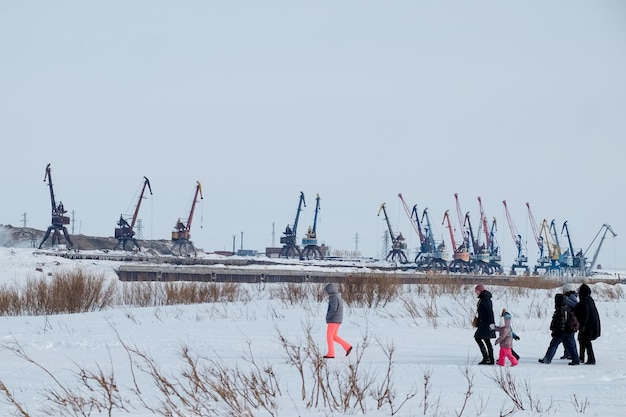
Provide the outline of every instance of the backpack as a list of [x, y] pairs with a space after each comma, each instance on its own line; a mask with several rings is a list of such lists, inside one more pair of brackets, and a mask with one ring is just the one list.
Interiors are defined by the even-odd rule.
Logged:
[[566, 322], [565, 329], [567, 333], [574, 333], [578, 331], [580, 326], [578, 321], [576, 315], [571, 312], [566, 312]]

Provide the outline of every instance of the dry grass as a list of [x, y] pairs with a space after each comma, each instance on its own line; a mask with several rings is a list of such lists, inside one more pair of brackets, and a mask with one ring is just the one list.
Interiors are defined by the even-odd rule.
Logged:
[[346, 277], [340, 287], [340, 291], [345, 302], [349, 305], [355, 307], [367, 307], [371, 308], [384, 307], [391, 301], [396, 299], [401, 292], [403, 285], [401, 279], [389, 274], [360, 274]]

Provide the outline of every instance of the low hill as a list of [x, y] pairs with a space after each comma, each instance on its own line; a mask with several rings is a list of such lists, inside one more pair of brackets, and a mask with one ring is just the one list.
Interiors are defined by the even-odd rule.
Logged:
[[[37, 248], [45, 235], [45, 231], [26, 227], [14, 227], [11, 225], [0, 225], [0, 246], [7, 247], [30, 247]], [[69, 235], [76, 250], [112, 250], [117, 245], [117, 240], [113, 237], [96, 237], [79, 234], [77, 235]], [[170, 240], [138, 240], [139, 246], [144, 250], [152, 250], [160, 254], [170, 254], [172, 245]], [[48, 240], [43, 247], [50, 247]]]

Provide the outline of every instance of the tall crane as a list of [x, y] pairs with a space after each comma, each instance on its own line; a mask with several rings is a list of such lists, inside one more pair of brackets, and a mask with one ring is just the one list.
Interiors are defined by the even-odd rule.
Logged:
[[560, 273], [561, 250], [558, 241], [556, 234], [556, 230], [554, 226], [554, 219], [549, 225], [546, 219], [543, 219], [541, 226], [541, 232], [548, 249], [548, 255], [550, 262], [547, 272], [554, 273]]
[[123, 214], [120, 215], [120, 220], [116, 223], [119, 227], [115, 229], [115, 237], [117, 241], [116, 245], [113, 250], [117, 250], [120, 246], [123, 250], [130, 251], [136, 248], [139, 252], [141, 249], [137, 241], [134, 237], [135, 233], [134, 228], [142, 201], [143, 201], [146, 188], [148, 189], [151, 195], [152, 195], [151, 185], [147, 177], [143, 176], [143, 180], [140, 194], [130, 223], [124, 218]]
[[526, 203], [529, 219], [535, 240], [537, 244], [539, 251], [539, 256], [536, 264], [534, 268], [534, 273], [537, 274], [539, 269], [548, 270], [551, 262], [549, 257], [545, 253], [544, 239], [539, 230], [539, 224], [536, 222], [531, 210], [529, 203]]
[[594, 253], [591, 263], [586, 267], [585, 271], [586, 275], [591, 275], [593, 269], [596, 263], [599, 253], [601, 247], [603, 243], [606, 236], [607, 232], [611, 232], [614, 239], [617, 235], [613, 230], [611, 226], [607, 224], [603, 224], [602, 226], [592, 241], [589, 246], [585, 251], [583, 257], [587, 253], [597, 238], [600, 234], [604, 230], [600, 241]]
[[[418, 269], [424, 271], [435, 270], [447, 270], [447, 263], [443, 257], [442, 248], [437, 248], [432, 233], [430, 226], [430, 222], [427, 215], [427, 210], [425, 209], [422, 215], [422, 221], [426, 215], [428, 226], [423, 232], [416, 204], [410, 211], [401, 193], [398, 196], [408, 217], [420, 240], [420, 247], [414, 261]], [[443, 249], [445, 251], [445, 243]]]
[[48, 183], [51, 205], [51, 224], [48, 228], [39, 246], [40, 250], [52, 233], [51, 245], [57, 245], [61, 244], [60, 234], [62, 233], [65, 239], [67, 249], [73, 249], [73, 244], [67, 230], [66, 225], [70, 224], [70, 218], [66, 216], [67, 210], [65, 210], [62, 202], [56, 203], [53, 187], [51, 168], [50, 167], [51, 164], [47, 164], [43, 181]]
[[305, 198], [303, 193], [301, 191], [295, 219], [293, 226], [287, 225], [285, 230], [283, 233], [285, 236], [280, 237], [280, 243], [282, 243], [283, 247], [280, 252], [279, 257], [289, 258], [293, 255], [297, 255], [299, 259], [303, 259], [302, 253], [300, 248], [298, 247], [296, 235], [300, 212], [302, 211], [302, 206], [306, 207]]
[[449, 265], [450, 272], [470, 272], [470, 256], [468, 248], [465, 239], [458, 247], [454, 238], [454, 232], [451, 223], [449, 214], [449, 210], [446, 210], [442, 223], [442, 226], [447, 220], [447, 226], [449, 230], [450, 238], [453, 249], [453, 258]]
[[407, 249], [407, 244], [401, 232], [396, 237], [393, 231], [388, 217], [386, 212], [385, 203], [382, 203], [379, 209], [378, 216], [383, 212], [387, 225], [389, 234], [392, 242], [392, 248], [388, 254], [385, 260], [389, 260], [390, 256], [392, 261], [398, 260], [402, 263], [408, 263], [408, 260], [404, 251]]
[[582, 249], [576, 250], [574, 249], [567, 220], [562, 225], [561, 233], [565, 232], [568, 243], [567, 249], [562, 253], [561, 258], [565, 265], [566, 273], [573, 275], [584, 275], [586, 263]]
[[429, 268], [441, 271], [448, 271], [448, 252], [444, 240], [437, 244], [432, 231], [432, 228], [427, 208], [425, 208], [422, 214], [422, 224], [426, 219], [426, 226], [425, 230], [426, 242], [433, 242], [428, 244], [434, 248], [433, 253], [432, 251], [433, 256], [429, 264]]
[[516, 269], [520, 269], [524, 270], [524, 274], [528, 276], [529, 270], [527, 263], [528, 259], [526, 253], [526, 249], [523, 244], [522, 236], [518, 232], [514, 224], [512, 219], [505, 199], [503, 203], [507, 220], [512, 237], [517, 249], [517, 255], [514, 259], [514, 263], [511, 268], [511, 275], [516, 275]]
[[501, 260], [500, 249], [495, 237], [495, 233], [497, 230], [497, 225], [495, 217], [492, 220], [491, 227], [488, 226], [488, 221], [483, 208], [481, 196], [478, 199], [481, 222], [481, 226], [484, 232], [485, 236], [486, 249], [489, 256], [489, 262], [490, 273], [503, 273], [503, 268], [501, 264]]
[[198, 199], [203, 199], [201, 183], [197, 180], [194, 195], [188, 219], [185, 225], [179, 217], [174, 228], [175, 229], [172, 233], [172, 239], [173, 245], [171, 251], [174, 255], [183, 256], [197, 256], [197, 252], [193, 244], [190, 240], [190, 232], [195, 209]]
[[316, 231], [318, 215], [320, 208], [320, 197], [318, 193], [316, 196], [316, 203], [313, 226], [309, 226], [305, 236], [302, 240], [302, 243], [304, 246], [302, 250], [302, 256], [308, 259], [314, 258], [317, 259], [323, 259], [324, 255], [320, 247], [317, 243], [317, 235]]
[[467, 212], [464, 221], [464, 227], [466, 227], [468, 231], [472, 250], [470, 254], [470, 271], [478, 274], [491, 274], [489, 263], [490, 258], [488, 249], [485, 244], [481, 244], [475, 235], [472, 226], [469, 212]]

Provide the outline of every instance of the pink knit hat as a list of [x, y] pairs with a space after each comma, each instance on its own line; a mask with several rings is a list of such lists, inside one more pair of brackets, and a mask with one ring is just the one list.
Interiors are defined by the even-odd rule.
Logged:
[[475, 291], [480, 292], [482, 292], [485, 288], [483, 284], [481, 283], [477, 285], [476, 284]]

